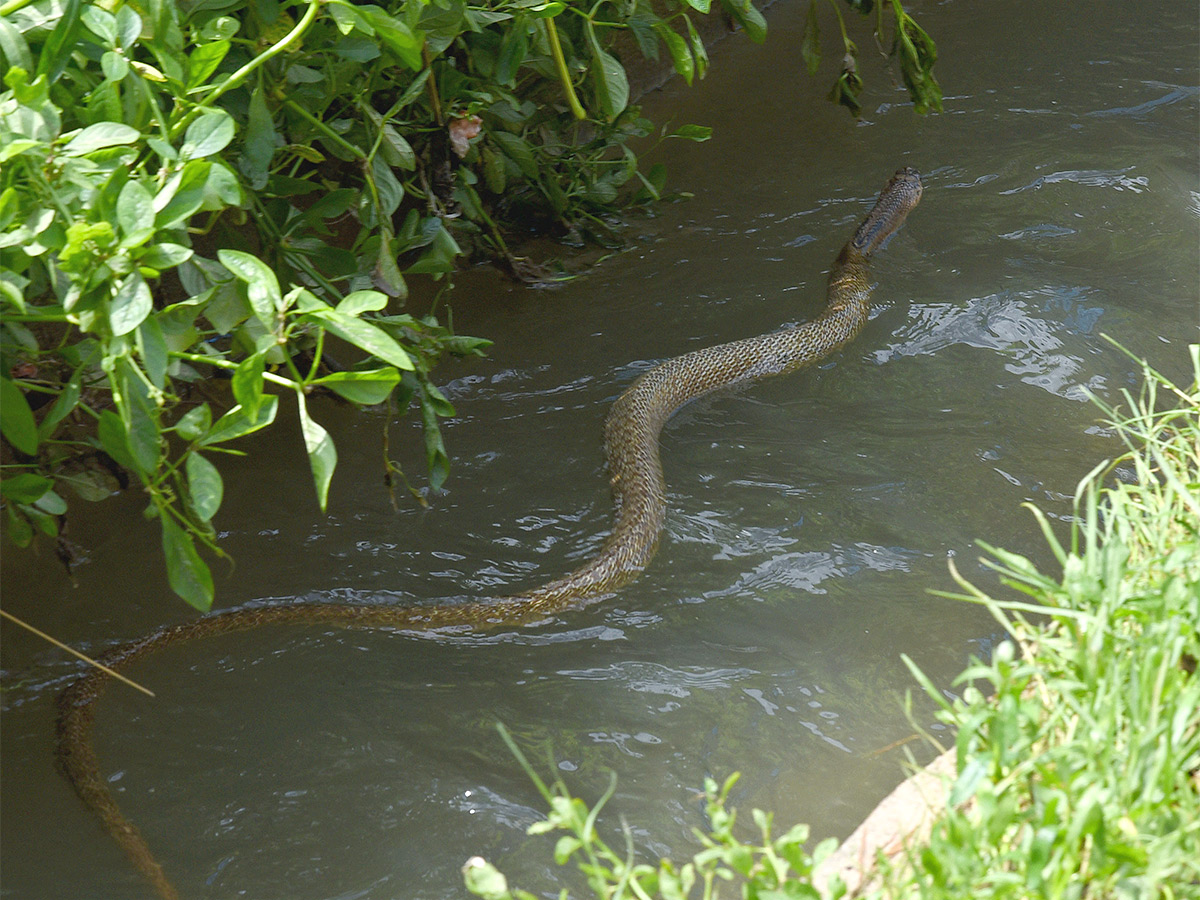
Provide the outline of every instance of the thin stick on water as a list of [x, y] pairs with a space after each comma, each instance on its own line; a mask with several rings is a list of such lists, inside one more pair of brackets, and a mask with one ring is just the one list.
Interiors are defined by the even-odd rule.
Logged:
[[50, 643], [133, 688], [151, 697], [156, 697], [153, 692], [119, 673], [52, 637], [4, 610], [0, 608], [0, 615]]

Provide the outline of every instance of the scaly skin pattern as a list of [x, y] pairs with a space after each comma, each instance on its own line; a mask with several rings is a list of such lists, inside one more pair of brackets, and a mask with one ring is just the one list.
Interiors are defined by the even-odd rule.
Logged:
[[[712, 391], [794, 371], [827, 357], [853, 339], [867, 323], [870, 307], [869, 257], [899, 228], [923, 191], [918, 173], [907, 167], [897, 172], [885, 187], [871, 212], [841, 251], [829, 274], [826, 309], [815, 319], [795, 327], [696, 351], [663, 362], [637, 379], [614, 404], [605, 423], [604, 445], [613, 491], [615, 515], [613, 529], [598, 555], [579, 569], [522, 595], [455, 605], [423, 606], [281, 603], [245, 607], [170, 626], [114, 648], [100, 660], [115, 671], [171, 645], [276, 624], [321, 624], [348, 627], [383, 627], [416, 632], [447, 632], [533, 624], [598, 601], [636, 577], [653, 558], [666, 515], [665, 485], [657, 442], [663, 425], [683, 404]], [[92, 742], [96, 703], [111, 678], [93, 667], [59, 697], [58, 763], [77, 792], [164, 900], [176, 900], [179, 895], [136, 827], [122, 814], [102, 775]]]

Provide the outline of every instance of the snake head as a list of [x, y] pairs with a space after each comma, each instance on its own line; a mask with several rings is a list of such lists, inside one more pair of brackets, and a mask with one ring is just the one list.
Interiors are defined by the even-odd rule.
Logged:
[[874, 253], [887, 239], [899, 229], [907, 215], [919, 202], [922, 192], [921, 178], [917, 170], [911, 167], [905, 167], [898, 170], [883, 189], [873, 208], [855, 234], [851, 242], [854, 248], [867, 257]]

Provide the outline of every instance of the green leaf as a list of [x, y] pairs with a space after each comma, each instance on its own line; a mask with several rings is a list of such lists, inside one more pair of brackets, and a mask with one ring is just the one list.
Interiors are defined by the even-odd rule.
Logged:
[[193, 508], [197, 516], [204, 522], [209, 522], [219, 509], [223, 498], [223, 482], [220, 474], [212, 463], [197, 452], [192, 452], [187, 456], [186, 471], [189, 490]]
[[[34, 502], [35, 507], [48, 515], [56, 516], [65, 514], [68, 508], [65, 500], [52, 490], [47, 490], [39, 499]], [[58, 533], [55, 525], [54, 534]]]
[[660, 22], [654, 25], [654, 30], [665, 43], [671, 55], [676, 72], [682, 76], [687, 84], [691, 86], [695, 72], [695, 62], [687, 42], [666, 23]]
[[507, 183], [507, 171], [503, 156], [485, 145], [480, 151], [483, 167], [484, 180], [488, 190], [497, 195], [504, 195]]
[[24, 548], [29, 546], [33, 539], [33, 530], [27, 518], [19, 512], [15, 503], [6, 505], [9, 524], [8, 533], [11, 540], [19, 547]]
[[808, 8], [806, 24], [802, 36], [800, 47], [802, 58], [810, 75], [815, 75], [819, 68], [821, 59], [820, 42], [820, 34], [816, 8], [818, 0], [810, 0]]
[[223, 249], [218, 251], [218, 258], [222, 264], [247, 285], [247, 296], [256, 316], [268, 332], [275, 333], [277, 312], [282, 306], [282, 297], [278, 281], [270, 267], [252, 254], [242, 251]]
[[857, 117], [861, 111], [861, 104], [857, 99], [864, 87], [863, 81], [857, 73], [853, 57], [848, 53], [846, 57], [846, 66], [828, 96], [829, 100], [844, 106]]
[[222, 15], [207, 21], [200, 30], [199, 37], [203, 40], [228, 40], [234, 37], [239, 31], [241, 24], [237, 18], [227, 15]]
[[173, 268], [193, 257], [193, 250], [189, 247], [174, 243], [164, 242], [149, 247], [138, 260], [139, 264], [153, 268], [161, 271]]
[[387, 165], [409, 171], [416, 170], [416, 157], [415, 152], [407, 140], [392, 124], [385, 122], [384, 118], [371, 106], [365, 105], [362, 109], [376, 127], [380, 128], [380, 149], [383, 160]]
[[156, 317], [148, 316], [137, 329], [137, 346], [143, 362], [143, 366], [152, 384], [161, 391], [166, 385], [166, 375], [169, 363], [168, 348], [162, 329]]
[[65, 385], [49, 411], [38, 426], [39, 439], [44, 440], [50, 437], [59, 423], [74, 410], [81, 396], [81, 369], [77, 369]]
[[57, 15], [57, 23], [40, 49], [35, 79], [45, 74], [49, 83], [53, 84], [59, 79], [71, 61], [81, 21], [82, 0], [67, 0]]
[[[709, 59], [705, 45], [690, 17], [685, 15], [684, 18], [687, 25], [690, 43], [695, 61], [696, 74], [699, 79], [703, 79], [706, 75], [709, 63]], [[710, 0], [704, 0], [705, 10], [706, 13]]]
[[367, 311], [378, 311], [386, 308], [389, 299], [383, 292], [368, 290], [360, 290], [352, 293], [343, 298], [336, 306], [336, 311], [343, 314], [356, 317]]
[[465, 886], [470, 893], [486, 900], [509, 900], [513, 896], [509, 891], [506, 877], [490, 863], [477, 857], [470, 860], [463, 868]]
[[528, 30], [524, 17], [518, 16], [508, 28], [504, 28], [494, 72], [495, 81], [500, 85], [513, 86], [517, 72], [528, 54]]
[[337, 461], [336, 449], [327, 432], [308, 415], [304, 393], [298, 390], [296, 394], [303, 437], [311, 468], [320, 507], [323, 513], [326, 509], [329, 486]]
[[143, 20], [130, 5], [123, 5], [117, 10], [116, 17], [117, 33], [115, 37], [115, 43], [121, 49], [127, 52], [140, 39], [143, 27]]
[[147, 477], [158, 468], [162, 439], [155, 417], [155, 406], [139, 392], [147, 389], [139, 377], [132, 372], [136, 365], [130, 360], [122, 360], [122, 367], [125, 395], [118, 404], [118, 410], [126, 420], [128, 430], [126, 434], [128, 448], [137, 465], [136, 471]]
[[104, 53], [101, 59], [101, 68], [108, 82], [119, 82], [127, 76], [130, 68], [126, 57], [117, 51], [110, 50]]
[[105, 470], [90, 468], [72, 474], [61, 474], [57, 476], [59, 482], [67, 484], [80, 498], [89, 502], [99, 502], [113, 495], [119, 488], [115, 478]]
[[[57, 537], [59, 533], [58, 524], [53, 514], [49, 514], [39, 509], [35, 506], [26, 506], [21, 509], [29, 519], [45, 534], [51, 537]], [[63, 502], [63, 508], [65, 512], [65, 502]]]
[[591, 74], [599, 107], [609, 121], [615, 118], [628, 106], [629, 96], [629, 87], [626, 73], [618, 61], [602, 49], [591, 22], [585, 24], [592, 57]]
[[368, 321], [346, 315], [333, 308], [317, 310], [305, 314], [304, 318], [322, 325], [330, 332], [376, 357], [403, 370], [414, 370], [414, 365], [407, 353], [390, 335]]
[[[0, 236], [0, 248], [27, 244], [35, 237], [46, 231], [54, 222], [55, 215], [53, 209], [43, 208], [35, 208], [30, 212], [25, 221], [21, 226]], [[83, 229], [89, 231], [94, 228], [112, 228], [105, 223], [93, 225], [77, 222], [72, 224], [68, 230], [69, 237], [74, 230]], [[68, 251], [74, 248], [68, 247]]]
[[186, 159], [201, 159], [217, 153], [224, 149], [235, 136], [235, 124], [231, 116], [223, 110], [213, 110], [200, 116], [189, 125], [184, 136], [184, 143], [180, 150], [180, 157]]
[[176, 433], [183, 439], [187, 441], [194, 441], [207, 434], [211, 426], [211, 411], [207, 403], [202, 404], [189, 410], [174, 426]]
[[765, 39], [767, 28], [766, 22], [762, 15], [750, 0], [725, 0], [724, 5], [731, 15], [745, 31], [748, 37], [755, 43], [762, 43]]
[[896, 3], [897, 30], [896, 43], [893, 52], [899, 52], [902, 76], [914, 104], [916, 112], [923, 114], [931, 110], [942, 111], [942, 91], [932, 70], [937, 58], [936, 46], [930, 36]]
[[251, 433], [269, 425], [274, 421], [278, 407], [278, 397], [266, 394], [256, 416], [249, 416], [240, 406], [236, 406], [220, 418], [199, 442], [200, 446], [207, 446], [231, 440]]
[[146, 319], [153, 307], [151, 292], [141, 273], [134, 272], [119, 283], [111, 301], [109, 313], [110, 326], [114, 336], [121, 336], [134, 330]]
[[421, 97], [426, 90], [425, 86], [431, 74], [430, 68], [426, 67], [417, 74], [405, 89], [393, 107], [398, 111], [403, 109]]
[[235, 398], [247, 416], [253, 419], [257, 414], [263, 399], [263, 374], [265, 367], [265, 353], [260, 350], [240, 363], [234, 373], [231, 386]]
[[62, 155], [74, 157], [83, 156], [100, 149], [115, 146], [132, 144], [140, 138], [141, 134], [136, 128], [117, 122], [104, 121], [85, 127], [68, 142], [60, 151]]
[[488, 138], [496, 143], [507, 157], [515, 163], [520, 171], [528, 178], [536, 182], [539, 176], [540, 171], [531, 146], [527, 141], [517, 135], [502, 131], [488, 131]]
[[202, 189], [202, 201], [200, 209], [208, 211], [219, 211], [229, 207], [244, 206], [244, 200], [240, 184], [234, 172], [222, 162], [213, 162]]
[[36, 454], [39, 443], [38, 430], [31, 410], [24, 394], [16, 383], [6, 378], [0, 378], [0, 431], [13, 447], [24, 454], [31, 456]]
[[424, 441], [426, 450], [427, 465], [431, 487], [436, 491], [441, 489], [449, 474], [450, 461], [446, 452], [438, 421], [437, 403], [429, 397], [429, 385], [424, 385], [425, 392], [421, 402], [421, 409]]
[[231, 46], [230, 42], [226, 40], [217, 40], [202, 45], [194, 50], [188, 57], [188, 68], [187, 85], [189, 89], [195, 88], [205, 82], [221, 63]]
[[390, 229], [390, 222], [381, 222], [380, 227], [380, 242], [375, 266], [372, 272], [373, 283], [391, 297], [402, 300], [408, 296], [407, 285], [398, 265], [395, 241]]
[[690, 124], [682, 126], [666, 137], [690, 140], [696, 142], [703, 142], [709, 140], [712, 134], [712, 127]]
[[106, 410], [101, 413], [97, 433], [104, 451], [119, 465], [130, 472], [138, 472], [138, 467], [129, 449], [126, 427], [120, 416], [112, 410]]
[[0, 50], [8, 67], [19, 67], [27, 72], [34, 68], [32, 57], [27, 44], [21, 33], [7, 17], [0, 17]]
[[374, 158], [368, 174], [374, 185], [378, 198], [378, 208], [382, 218], [389, 218], [396, 212], [405, 195], [403, 186], [381, 154]]
[[310, 384], [324, 386], [351, 402], [363, 405], [374, 405], [384, 402], [400, 379], [399, 371], [391, 366], [373, 370], [336, 372], [310, 382]]
[[177, 524], [171, 515], [165, 512], [159, 515], [162, 525], [162, 543], [169, 583], [174, 592], [199, 611], [206, 613], [211, 609], [213, 597], [213, 582], [211, 572], [196, 550], [193, 537]]
[[153, 198], [148, 190], [138, 181], [130, 180], [122, 188], [117, 200], [116, 209], [117, 222], [123, 235], [121, 242], [122, 247], [136, 247], [145, 243], [155, 233], [155, 213], [153, 207]]
[[405, 271], [415, 274], [437, 274], [452, 273], [455, 269], [456, 260], [463, 252], [442, 220], [436, 218], [432, 220], [435, 226], [428, 249], [411, 265]]
[[53, 488], [55, 482], [51, 478], [27, 472], [25, 472], [0, 481], [0, 495], [13, 502], [24, 504], [32, 504]]
[[262, 190], [268, 183], [270, 172], [270, 165], [277, 147], [282, 142], [275, 128], [272, 115], [267, 105], [263, 88], [259, 86], [251, 95], [249, 104], [247, 126], [244, 133], [243, 148], [239, 162], [239, 166], [253, 190]]
[[155, 226], [161, 230], [171, 229], [185, 223], [193, 214], [199, 210], [204, 201], [206, 184], [213, 164], [206, 160], [193, 159], [187, 162], [181, 170], [171, 177], [163, 188], [155, 197], [154, 205], [157, 212]]
[[13, 139], [4, 147], [0, 148], [0, 164], [29, 150], [34, 148], [45, 147], [43, 142], [35, 140], [22, 138], [23, 139]]
[[557, 865], [565, 865], [569, 860], [571, 855], [577, 850], [583, 846], [583, 842], [578, 838], [573, 835], [563, 835], [557, 842], [554, 851], [554, 859]]
[[532, 2], [525, 5], [523, 11], [528, 14], [536, 18], [552, 18], [556, 17], [566, 9], [566, 4], [557, 0], [543, 0], [543, 2]]
[[455, 410], [453, 406], [450, 402], [435, 385], [430, 382], [424, 381], [423, 386], [425, 397], [424, 402], [430, 406], [438, 416], [445, 417], [450, 417], [455, 415]]
[[424, 67], [421, 51], [423, 40], [418, 39], [406, 24], [394, 18], [377, 6], [361, 6], [357, 11], [368, 20], [384, 46], [393, 52], [403, 64], [414, 71], [419, 71]]

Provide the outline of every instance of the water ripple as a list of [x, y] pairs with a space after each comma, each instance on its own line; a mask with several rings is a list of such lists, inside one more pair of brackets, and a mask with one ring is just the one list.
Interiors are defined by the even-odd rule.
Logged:
[[1121, 116], [1137, 118], [1145, 116], [1158, 109], [1200, 94], [1200, 88], [1171, 85], [1158, 82], [1147, 82], [1143, 84], [1161, 89], [1167, 89], [1165, 94], [1137, 105], [1126, 107], [1115, 107], [1106, 109], [1096, 110], [1086, 113], [1087, 117], [1108, 117]]
[[760, 596], [769, 590], [780, 587], [817, 594], [826, 593], [820, 584], [829, 578], [850, 576], [864, 570], [879, 572], [897, 571], [906, 572], [910, 570], [910, 561], [918, 551], [900, 547], [885, 547], [862, 542], [845, 547], [834, 545], [830, 551], [812, 551], [784, 553], [765, 561], [742, 575], [729, 587], [704, 593], [705, 599], [716, 599], [731, 596], [750, 594]]
[[[1085, 400], [1084, 387], [1096, 389], [1096, 375], [1080, 383], [1079, 378], [1084, 369], [1080, 359], [1064, 352], [1064, 342], [1057, 331], [1086, 334], [1094, 331], [1104, 311], [1102, 307], [1084, 305], [1089, 292], [1085, 288], [1064, 286], [1016, 293], [1006, 291], [969, 300], [965, 306], [950, 304], [913, 304], [909, 310], [910, 322], [897, 332], [898, 341], [893, 346], [876, 351], [874, 358], [881, 364], [897, 357], [930, 355], [956, 344], [997, 351], [1011, 360], [1004, 369], [1021, 377], [1022, 381], [1068, 399]], [[1068, 312], [1064, 320], [1056, 321], [1033, 314], [1029, 300], [1050, 298]]]
[[624, 684], [630, 691], [681, 698], [689, 697], [694, 690], [722, 690], [732, 688], [736, 682], [761, 674], [751, 668], [708, 668], [696, 666], [671, 667], [662, 664], [632, 660], [627, 660], [606, 666], [583, 669], [562, 669], [556, 674], [578, 681], [600, 681]]
[[1130, 166], [1123, 169], [1111, 170], [1066, 170], [1038, 177], [1028, 184], [1000, 192], [1003, 196], [1031, 190], [1037, 190], [1048, 184], [1067, 182], [1092, 187], [1107, 187], [1120, 191], [1128, 190], [1135, 193], [1139, 193], [1149, 186], [1149, 179], [1144, 176], [1129, 177], [1125, 173], [1132, 171], [1136, 167]]

